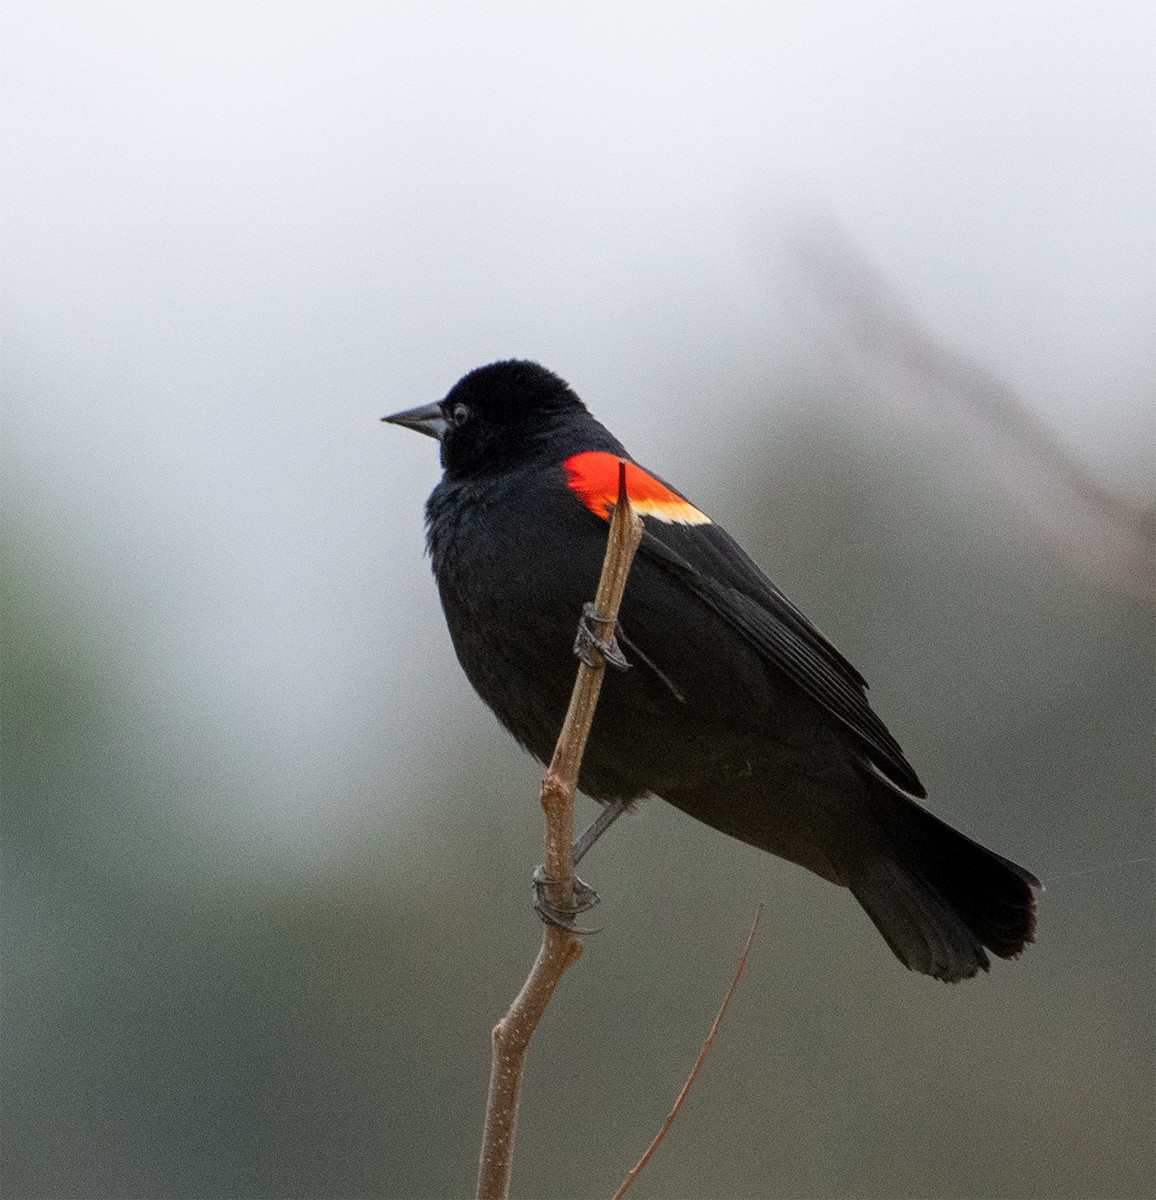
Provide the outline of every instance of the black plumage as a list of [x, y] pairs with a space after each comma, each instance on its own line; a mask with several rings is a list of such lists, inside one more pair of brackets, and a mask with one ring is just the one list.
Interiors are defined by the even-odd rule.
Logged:
[[[631, 494], [644, 518], [644, 533], [622, 603], [619, 640], [631, 669], [607, 672], [579, 780], [583, 792], [604, 803], [657, 795], [712, 827], [794, 862], [853, 892], [900, 960], [912, 969], [946, 980], [964, 979], [990, 966], [987, 952], [1014, 958], [1035, 938], [1035, 876], [949, 827], [918, 804], [925, 791], [897, 742], [869, 706], [864, 679], [722, 529], [656, 476], [632, 469]], [[592, 597], [607, 542], [605, 466], [629, 455], [561, 379], [534, 363], [508, 360], [465, 375], [440, 403], [385, 418], [439, 437], [444, 475], [427, 503], [428, 548], [454, 647], [470, 682], [515, 738], [542, 762], [552, 753], [574, 678], [573, 636], [583, 603]]]

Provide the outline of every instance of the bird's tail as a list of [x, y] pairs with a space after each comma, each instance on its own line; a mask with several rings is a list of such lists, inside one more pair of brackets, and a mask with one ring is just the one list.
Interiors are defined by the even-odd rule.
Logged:
[[848, 866], [848, 886], [899, 959], [911, 969], [951, 983], [991, 968], [987, 950], [1002, 958], [1015, 958], [1035, 939], [1036, 909], [1034, 890], [1043, 886], [1030, 872], [968, 838], [917, 804], [879, 783], [869, 791], [874, 830], [882, 835], [869, 852]]

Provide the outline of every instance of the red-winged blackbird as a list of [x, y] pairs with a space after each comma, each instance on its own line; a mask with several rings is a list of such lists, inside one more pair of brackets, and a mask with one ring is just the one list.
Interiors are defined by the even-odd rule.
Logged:
[[544, 763], [552, 753], [575, 677], [573, 646], [577, 620], [595, 589], [606, 545], [608, 515], [617, 496], [619, 459], [626, 458], [628, 491], [645, 527], [627, 586], [617, 635], [630, 669], [607, 672], [580, 775], [580, 788], [614, 815], [632, 800], [655, 794], [706, 824], [802, 866], [852, 891], [899, 959], [910, 969], [952, 982], [990, 968], [988, 954], [1015, 958], [1035, 936], [1035, 876], [956, 831], [916, 803], [927, 794], [898, 744], [868, 705], [863, 678], [764, 574], [730, 536], [675, 489], [638, 466], [563, 380], [533, 362], [505, 361], [478, 368], [459, 381], [441, 402], [384, 418], [438, 438], [444, 475], [427, 502], [428, 548], [455, 650], [474, 688], [518, 741]]

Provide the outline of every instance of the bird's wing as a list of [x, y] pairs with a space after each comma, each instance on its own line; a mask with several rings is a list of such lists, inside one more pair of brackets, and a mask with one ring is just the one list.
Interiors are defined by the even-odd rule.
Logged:
[[887, 780], [908, 794], [923, 798], [927, 793], [892, 735], [867, 702], [865, 680], [822, 634], [760, 570], [729, 534], [715, 523], [678, 524], [647, 520], [639, 553], [677, 579], [734, 628], [768, 661], [851, 732], [867, 757]]

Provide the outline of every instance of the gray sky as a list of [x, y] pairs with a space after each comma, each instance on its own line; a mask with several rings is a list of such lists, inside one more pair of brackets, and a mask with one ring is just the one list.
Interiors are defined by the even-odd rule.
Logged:
[[444, 695], [382, 709], [380, 679], [451, 662], [421, 554], [420, 505], [437, 475], [432, 446], [376, 426], [380, 414], [438, 397], [467, 368], [500, 356], [534, 356], [564, 374], [644, 461], [691, 460], [719, 404], [756, 370], [773, 379], [801, 335], [789, 317], [792, 280], [774, 247], [799, 214], [833, 220], [891, 281], [930, 331], [1004, 377], [1101, 472], [1132, 486], [1150, 473], [1154, 248], [1154, 11], [1148, 3], [539, 4], [8, 3], [0, 65], [6, 91], [3, 250], [6, 505], [36, 536], [71, 603], [100, 622], [167, 739], [176, 742], [191, 718], [296, 771], [298, 797], [279, 784], [255, 804], [293, 828], [332, 763], [378, 735], [401, 740]]

